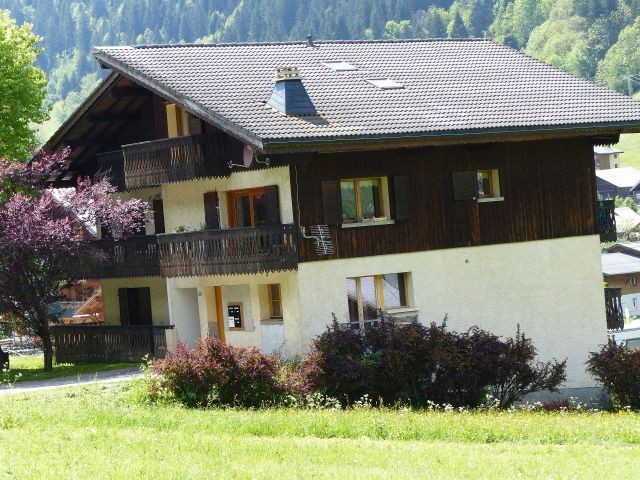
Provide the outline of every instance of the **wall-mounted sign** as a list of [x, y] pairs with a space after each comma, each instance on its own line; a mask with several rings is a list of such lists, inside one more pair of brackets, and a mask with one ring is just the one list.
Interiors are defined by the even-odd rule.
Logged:
[[243, 324], [242, 317], [242, 303], [229, 303], [227, 306], [227, 312], [228, 328], [242, 328]]

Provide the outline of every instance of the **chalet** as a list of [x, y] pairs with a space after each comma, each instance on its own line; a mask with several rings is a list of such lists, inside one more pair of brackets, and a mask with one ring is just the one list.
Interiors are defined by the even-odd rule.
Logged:
[[625, 198], [629, 197], [633, 197], [636, 202], [640, 201], [640, 170], [630, 167], [601, 170], [596, 170], [596, 186], [598, 194], [603, 198], [608, 199], [613, 199], [617, 197]]
[[[597, 204], [593, 146], [616, 144], [621, 133], [640, 131], [640, 104], [627, 97], [544, 64], [507, 47], [485, 40], [357, 41], [315, 42], [299, 43], [99, 47], [93, 52], [100, 65], [111, 72], [46, 145], [53, 150], [68, 145], [74, 149], [68, 170], [53, 182], [58, 187], [72, 186], [79, 175], [108, 175], [124, 194], [146, 200], [154, 207], [143, 235], [119, 239], [105, 231], [96, 245], [110, 255], [97, 265], [79, 266], [79, 276], [96, 275], [101, 279], [106, 322], [113, 333], [151, 328], [154, 341], [193, 341], [209, 333], [233, 344], [298, 354], [335, 318], [356, 328], [367, 328], [382, 313], [405, 321], [440, 322], [446, 315], [449, 327], [459, 331], [477, 325], [500, 335], [514, 335], [518, 325], [535, 343], [542, 358], [568, 358], [568, 388], [595, 386], [583, 367], [588, 354], [607, 340], [599, 240], [615, 234], [612, 202]], [[72, 348], [58, 335], [58, 355]]]
[[594, 147], [594, 158], [596, 170], [603, 170], [617, 168], [621, 168], [620, 155], [624, 151], [608, 146], [602, 146], [598, 145]]
[[602, 253], [602, 268], [604, 280], [608, 289], [618, 289], [621, 299], [621, 305], [625, 318], [636, 317], [640, 317], [640, 244], [636, 243], [617, 243]]

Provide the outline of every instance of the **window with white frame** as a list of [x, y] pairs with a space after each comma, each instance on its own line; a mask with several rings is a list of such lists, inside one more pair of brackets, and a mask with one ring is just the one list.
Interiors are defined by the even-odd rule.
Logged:
[[374, 324], [378, 321], [379, 311], [408, 306], [407, 285], [407, 273], [392, 273], [387, 274], [347, 278], [346, 283], [349, 317], [352, 328], [367, 328]]
[[638, 284], [637, 280], [637, 276], [633, 275], [629, 277], [629, 286], [637, 286]]

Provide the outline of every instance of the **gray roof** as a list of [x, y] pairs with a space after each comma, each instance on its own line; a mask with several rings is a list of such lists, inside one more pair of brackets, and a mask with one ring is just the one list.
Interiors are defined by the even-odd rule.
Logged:
[[607, 182], [620, 188], [631, 188], [637, 185], [640, 181], [640, 171], [632, 167], [626, 167], [622, 168], [599, 170], [596, 171], [596, 176]]
[[602, 271], [605, 276], [640, 273], [640, 258], [635, 256], [623, 253], [603, 253], [601, 257], [602, 263]]
[[[640, 127], [640, 102], [545, 64], [515, 50], [488, 40], [350, 41], [318, 42], [312, 48], [303, 43], [152, 46], [138, 47], [97, 47], [93, 53], [101, 63], [168, 98], [184, 105], [193, 113], [230, 131], [260, 147], [275, 144], [380, 138], [415, 137], [568, 129], [589, 129], [613, 126]], [[310, 116], [285, 116], [265, 103], [273, 90], [276, 67], [298, 66], [309, 96], [319, 114]], [[366, 79], [393, 79], [405, 88], [380, 89]], [[324, 61], [343, 61], [352, 64], [358, 70], [334, 71]]]
[[623, 151], [616, 148], [611, 147], [607, 146], [594, 146], [594, 154], [607, 155], [619, 153], [624, 153]]

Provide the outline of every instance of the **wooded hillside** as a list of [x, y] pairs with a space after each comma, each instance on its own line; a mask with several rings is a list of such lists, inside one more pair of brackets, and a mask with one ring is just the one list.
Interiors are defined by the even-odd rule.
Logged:
[[[40, 64], [49, 76], [49, 99], [54, 105], [52, 119], [42, 132], [45, 137], [57, 126], [90, 90], [99, 78], [98, 66], [91, 56], [92, 46], [99, 45], [184, 42], [226, 42], [304, 40], [309, 32], [317, 39], [419, 38], [436, 37], [490, 37], [578, 75], [596, 80], [620, 91], [640, 90], [640, 0], [305, 0], [173, 0], [52, 0], [47, 2], [32, 0], [0, 0], [0, 9], [9, 9], [19, 23], [26, 21], [33, 24], [35, 32], [44, 38]], [[629, 75], [639, 75], [636, 80]]]

